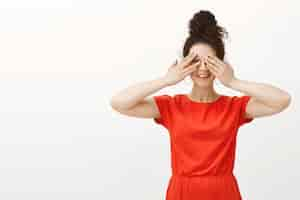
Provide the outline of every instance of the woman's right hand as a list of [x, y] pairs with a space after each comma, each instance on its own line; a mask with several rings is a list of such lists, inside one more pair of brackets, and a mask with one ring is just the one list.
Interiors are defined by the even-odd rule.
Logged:
[[193, 62], [191, 61], [194, 61], [197, 55], [197, 54], [190, 53], [190, 54], [183, 58], [180, 63], [177, 63], [177, 59], [174, 64], [173, 64], [168, 68], [168, 72], [164, 75], [164, 79], [168, 85], [169, 86], [174, 85], [183, 80], [186, 76], [190, 74], [197, 69], [197, 65], [200, 64], [201, 61]]

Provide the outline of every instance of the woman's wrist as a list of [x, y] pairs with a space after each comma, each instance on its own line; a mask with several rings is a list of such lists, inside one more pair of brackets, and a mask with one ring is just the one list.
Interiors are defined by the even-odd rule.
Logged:
[[162, 87], [167, 87], [171, 85], [168, 81], [165, 76], [162, 76], [158, 78], [158, 79], [162, 85]]

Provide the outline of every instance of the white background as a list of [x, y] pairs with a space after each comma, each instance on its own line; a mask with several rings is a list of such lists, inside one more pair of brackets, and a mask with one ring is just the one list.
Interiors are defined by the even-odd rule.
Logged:
[[[269, 83], [286, 90], [292, 95], [292, 103], [288, 109], [276, 115], [257, 119], [239, 129], [235, 170], [242, 195], [245, 199], [266, 200], [299, 199], [300, 162], [299, 155], [299, 108], [296, 103], [299, 102], [299, 47], [300, 23], [299, 4], [294, 0], [278, 1], [265, 0], [241, 1], [142, 1], [134, 0], [112, 1], [80, 0], [0, 0], [0, 178], [0, 199], [11, 200], [28, 199], [32, 200], [65, 199], [111, 199], [152, 200], [164, 199], [168, 179], [171, 174], [170, 163], [169, 139], [166, 130], [161, 126], [156, 125], [152, 119], [143, 119], [124, 116], [112, 110], [109, 103], [111, 96], [121, 89], [139, 82], [154, 79], [164, 74], [171, 63], [179, 57], [188, 31], [188, 22], [194, 13], [202, 9], [212, 10], [220, 24], [227, 29], [230, 37], [226, 42], [227, 56], [233, 67], [238, 78], [250, 81]], [[189, 92], [192, 84], [186, 80], [177, 85], [162, 89], [158, 94], [166, 93]], [[220, 83], [215, 85], [218, 92], [230, 95], [239, 93], [224, 87]]]

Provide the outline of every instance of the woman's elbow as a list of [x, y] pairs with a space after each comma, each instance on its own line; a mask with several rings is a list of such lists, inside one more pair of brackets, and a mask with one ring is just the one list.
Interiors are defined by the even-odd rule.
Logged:
[[281, 111], [282, 110], [283, 110], [287, 108], [291, 103], [291, 99], [292, 99], [290, 94], [288, 93], [286, 93], [282, 98], [282, 100], [280, 104]]

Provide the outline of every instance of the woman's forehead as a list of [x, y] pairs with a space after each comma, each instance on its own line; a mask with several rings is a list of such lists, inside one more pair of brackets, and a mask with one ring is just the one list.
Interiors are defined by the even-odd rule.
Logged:
[[203, 57], [201, 56], [205, 57], [209, 55], [214, 56], [215, 56], [215, 53], [213, 49], [208, 45], [201, 43], [197, 44], [196, 44], [191, 47], [190, 52], [191, 53], [196, 53], [198, 56]]

